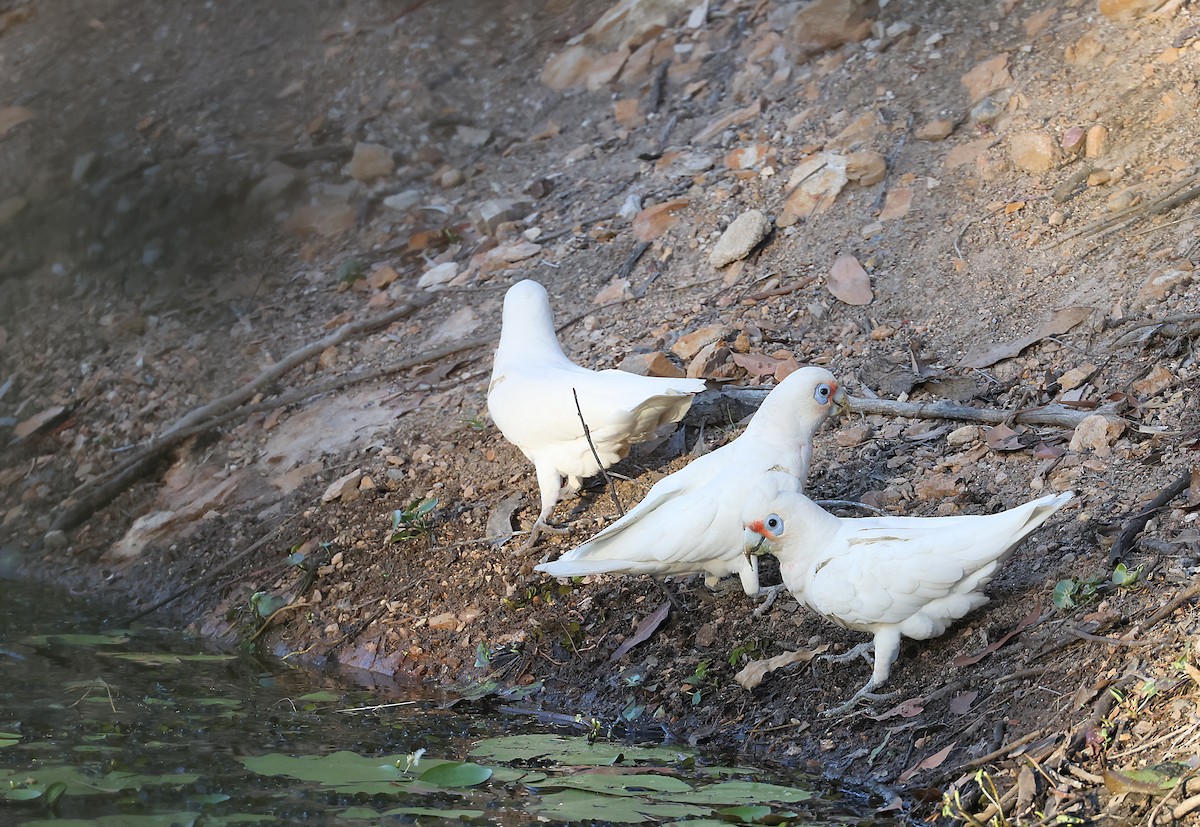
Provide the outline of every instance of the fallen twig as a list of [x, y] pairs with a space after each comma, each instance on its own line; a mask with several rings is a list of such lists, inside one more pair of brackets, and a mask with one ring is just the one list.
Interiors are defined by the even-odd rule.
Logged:
[[618, 512], [619, 516], [623, 517], [625, 513], [618, 499], [615, 484], [607, 472], [591, 437], [590, 431], [581, 409], [576, 389], [572, 388], [573, 395], [579, 419], [582, 425], [585, 437], [593, 456], [597, 463], [600, 472], [606, 481], [610, 495]]
[[1132, 205], [1063, 235], [1056, 239], [1051, 246], [1057, 246], [1079, 236], [1089, 236], [1108, 231], [1131, 221], [1147, 216], [1164, 213], [1193, 199], [1200, 196], [1200, 186], [1196, 186], [1200, 179], [1200, 175], [1196, 175], [1180, 182], [1152, 201]]
[[122, 620], [118, 625], [124, 627], [154, 612], [195, 589], [215, 579], [220, 575], [260, 548], [281, 529], [298, 515], [294, 514], [284, 519], [277, 525], [248, 547], [214, 568], [207, 570], [202, 576], [158, 602], [136, 614]]
[[1132, 323], [1132, 326], [1108, 344], [1108, 348], [1112, 349], [1126, 344], [1126, 340], [1139, 330], [1149, 327], [1162, 326], [1184, 322], [1200, 321], [1200, 313], [1185, 313]]
[[1156, 512], [1189, 487], [1191, 483], [1191, 470], [1186, 470], [1172, 483], [1160, 491], [1153, 501], [1127, 522], [1108, 555], [1109, 566], [1113, 566], [1124, 557], [1133, 546], [1138, 536]]
[[178, 420], [159, 436], [153, 438], [136, 454], [100, 477], [80, 485], [68, 496], [66, 508], [59, 512], [49, 530], [71, 531], [151, 469], [166, 450], [191, 436], [208, 430], [229, 419], [243, 416], [249, 411], [240, 405], [285, 374], [328, 348], [354, 336], [381, 328], [431, 303], [434, 297], [430, 294], [421, 293], [414, 299], [386, 313], [359, 322], [344, 324], [331, 334], [292, 352], [237, 389], [190, 412]]

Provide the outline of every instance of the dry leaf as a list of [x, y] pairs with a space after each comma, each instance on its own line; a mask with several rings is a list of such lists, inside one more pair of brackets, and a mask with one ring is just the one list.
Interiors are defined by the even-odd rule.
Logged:
[[512, 538], [514, 533], [511, 521], [513, 513], [521, 504], [524, 498], [524, 493], [517, 491], [504, 499], [494, 507], [487, 520], [483, 539], [494, 547], [499, 547]]
[[46, 409], [30, 417], [16, 425], [13, 430], [13, 435], [18, 439], [23, 439], [55, 423], [65, 414], [67, 409], [60, 404]]
[[648, 639], [669, 615], [671, 604], [668, 599], [652, 613], [643, 619], [632, 636], [621, 644], [610, 657], [610, 662], [615, 662], [627, 653], [632, 648]]
[[632, 225], [633, 232], [639, 241], [647, 242], [655, 240], [672, 228], [680, 220], [676, 214], [688, 205], [688, 199], [680, 198], [666, 201], [643, 209], [634, 219]]
[[924, 769], [935, 769], [941, 765], [956, 746], [956, 742], [952, 742], [940, 751], [926, 758], [901, 774], [897, 780], [900, 784], [906, 782], [918, 772]]
[[758, 686], [769, 672], [796, 663], [807, 663], [828, 649], [828, 644], [824, 644], [814, 649], [804, 649], [796, 651], [787, 652], [771, 658], [753, 661], [749, 663], [734, 676], [736, 681], [746, 690], [750, 690]]
[[1017, 356], [1027, 347], [1047, 337], [1064, 334], [1089, 317], [1094, 312], [1092, 308], [1081, 306], [1069, 306], [1059, 310], [1049, 319], [1028, 335], [1009, 342], [989, 345], [968, 353], [960, 362], [959, 366], [981, 369], [989, 367], [997, 362]]
[[1014, 428], [1000, 424], [985, 431], [985, 442], [992, 449], [998, 451], [1012, 451], [1023, 450], [1026, 446], [1020, 439], [1021, 435], [1028, 430], [1025, 426], [1018, 425]]
[[745, 369], [753, 376], [774, 376], [782, 361], [758, 354], [751, 354], [733, 353], [732, 358], [734, 363]]
[[955, 715], [962, 715], [969, 711], [979, 694], [977, 690], [960, 693], [953, 698], [949, 707], [950, 712]]
[[848, 255], [839, 257], [834, 263], [827, 279], [827, 288], [834, 297], [847, 304], [859, 306], [868, 304], [874, 299], [869, 276], [855, 257]]
[[36, 117], [35, 112], [25, 107], [17, 106], [0, 109], [0, 138], [4, 137], [7, 132], [19, 124]]
[[898, 716], [904, 718], [911, 718], [921, 714], [924, 710], [924, 697], [915, 697], [904, 701], [892, 708], [878, 715], [865, 715], [874, 720], [879, 721]]
[[892, 220], [901, 218], [909, 212], [915, 191], [910, 187], [900, 187], [887, 192], [883, 208], [878, 217], [880, 221]]

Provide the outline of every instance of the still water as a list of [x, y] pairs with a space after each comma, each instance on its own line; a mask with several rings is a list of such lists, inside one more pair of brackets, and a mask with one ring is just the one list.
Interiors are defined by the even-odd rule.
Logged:
[[693, 827], [729, 823], [880, 824], [866, 815], [880, 803], [844, 790], [832, 790], [786, 769], [732, 766], [683, 746], [588, 737], [575, 727], [556, 727], [527, 716], [484, 714], [414, 691], [368, 689], [348, 679], [228, 651], [158, 628], [111, 629], [85, 608], [49, 590], [0, 579], [0, 825], [151, 827], [251, 824], [314, 825], [405, 824], [683, 823]]

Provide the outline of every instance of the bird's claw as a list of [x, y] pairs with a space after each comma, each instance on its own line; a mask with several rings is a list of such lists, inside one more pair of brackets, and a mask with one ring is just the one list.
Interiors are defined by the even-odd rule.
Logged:
[[786, 587], [781, 583], [773, 586], [761, 587], [759, 593], [761, 595], [765, 593], [765, 597], [761, 603], [754, 609], [752, 613], [754, 617], [762, 617], [772, 606], [781, 591]]
[[868, 691], [869, 684], [843, 703], [818, 714], [820, 718], [829, 718], [843, 714], [855, 707], [860, 701], [875, 702], [882, 702], [894, 700], [898, 697], [899, 692], [875, 693]]
[[867, 641], [853, 647], [845, 652], [840, 654], [822, 655], [817, 659], [827, 662], [834, 663], [844, 663], [852, 660], [860, 656], [870, 664], [872, 659], [866, 654], [873, 649], [873, 641]]

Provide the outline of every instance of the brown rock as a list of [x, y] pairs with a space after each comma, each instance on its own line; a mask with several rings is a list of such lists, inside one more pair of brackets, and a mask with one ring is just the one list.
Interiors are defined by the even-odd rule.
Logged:
[[978, 102], [990, 94], [1005, 88], [1012, 84], [1013, 80], [1008, 68], [1008, 54], [1000, 54], [978, 64], [961, 77], [961, 82], [968, 92], [973, 104]]
[[1105, 152], [1107, 140], [1107, 130], [1104, 126], [1096, 124], [1088, 129], [1085, 140], [1085, 148], [1084, 153], [1086, 158], [1098, 158], [1103, 156]]
[[858, 425], [838, 430], [835, 436], [835, 440], [840, 447], [853, 447], [859, 445], [869, 439], [872, 433], [872, 429], [869, 425], [863, 424]]
[[1014, 134], [1009, 141], [1009, 150], [1011, 159], [1016, 166], [1028, 172], [1036, 173], [1048, 171], [1058, 166], [1060, 158], [1059, 151], [1050, 135], [1039, 130]]
[[1088, 174], [1086, 182], [1089, 187], [1101, 186], [1109, 183], [1113, 178], [1112, 173], [1104, 169], [1098, 169]]
[[356, 469], [331, 483], [321, 497], [321, 501], [327, 503], [338, 499], [349, 501], [358, 498], [358, 486], [363, 477], [362, 469]]
[[1086, 137], [1086, 130], [1079, 126], [1075, 126], [1068, 129], [1064, 132], [1060, 140], [1060, 145], [1064, 152], [1072, 156], [1078, 155], [1084, 148]]
[[1163, 0], [1099, 0], [1098, 7], [1100, 13], [1110, 20], [1119, 21], [1126, 21], [1134, 19], [1152, 11], [1157, 7], [1163, 4]]
[[953, 131], [954, 127], [954, 122], [948, 119], [939, 119], [927, 122], [917, 127], [914, 132], [915, 139], [923, 141], [935, 142], [943, 140], [949, 136]]
[[1138, 301], [1144, 304], [1160, 301], [1178, 288], [1182, 288], [1191, 283], [1194, 273], [1177, 269], [1171, 269], [1164, 272], [1152, 275], [1139, 290], [1137, 296]]
[[850, 153], [846, 158], [846, 175], [849, 180], [865, 186], [871, 186], [883, 180], [887, 171], [886, 159], [881, 153], [873, 151], [861, 151]]
[[1104, 415], [1094, 414], [1087, 417], [1076, 426], [1069, 445], [1070, 450], [1076, 452], [1091, 451], [1098, 457], [1108, 456], [1111, 452], [1111, 446], [1120, 435], [1124, 427], [1122, 423], [1109, 421]]
[[872, 20], [878, 13], [878, 3], [874, 0], [815, 0], [796, 14], [785, 35], [785, 39], [793, 53], [802, 59], [850, 42], [861, 40], [869, 35]]
[[458, 616], [451, 612], [445, 612], [429, 618], [427, 626], [431, 629], [446, 630], [454, 630], [458, 628], [459, 624]]
[[349, 173], [352, 178], [361, 181], [369, 181], [390, 175], [395, 169], [395, 162], [389, 149], [381, 145], [360, 142], [356, 145], [350, 162]]
[[707, 325], [683, 336], [671, 347], [671, 351], [682, 359], [687, 360], [691, 359], [695, 356], [706, 346], [722, 339], [726, 334], [726, 328], [722, 325]]
[[592, 54], [586, 46], [576, 44], [555, 55], [548, 60], [540, 76], [541, 82], [552, 90], [560, 91], [581, 84], [591, 65], [593, 58]]
[[1171, 386], [1175, 379], [1171, 371], [1162, 365], [1158, 365], [1144, 378], [1132, 383], [1133, 390], [1139, 397], [1144, 398], [1156, 395]]
[[586, 88], [590, 91], [597, 91], [603, 88], [618, 75], [628, 59], [630, 54], [628, 50], [622, 49], [601, 56], [591, 63], [586, 74], [585, 82]]
[[918, 482], [913, 490], [917, 499], [926, 500], [945, 499], [954, 497], [961, 493], [964, 487], [961, 481], [949, 474], [937, 473], [931, 473]]
[[1088, 363], [1067, 371], [1059, 377], [1058, 383], [1061, 389], [1065, 391], [1074, 389], [1085, 383], [1097, 370], [1097, 366], [1092, 363]]
[[627, 129], [633, 129], [644, 124], [646, 120], [639, 110], [640, 98], [623, 98], [615, 101], [613, 105], [614, 117], [618, 124]]
[[1064, 58], [1067, 63], [1077, 66], [1086, 66], [1104, 50], [1104, 44], [1094, 32], [1087, 32], [1075, 42], [1067, 46], [1064, 52]]
[[619, 366], [620, 370], [639, 375], [672, 378], [681, 378], [685, 376], [685, 372], [673, 362], [669, 358], [666, 354], [660, 351], [646, 353], [631, 353], [623, 359]]
[[731, 350], [719, 342], [713, 342], [700, 350], [689, 364], [687, 371], [688, 378], [696, 378], [720, 380], [727, 380], [732, 378], [737, 367], [730, 362]]
[[975, 425], [963, 425], [947, 434], [946, 441], [949, 446], [954, 447], [961, 447], [976, 441], [979, 437], [979, 427]]
[[967, 143], [954, 146], [946, 156], [945, 165], [948, 169], [975, 163], [977, 159], [985, 153], [992, 143], [992, 138], [981, 138]]

